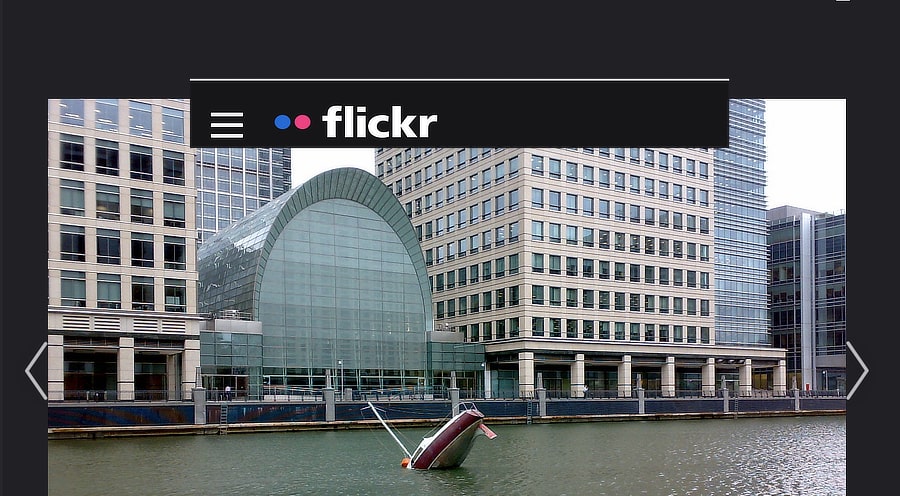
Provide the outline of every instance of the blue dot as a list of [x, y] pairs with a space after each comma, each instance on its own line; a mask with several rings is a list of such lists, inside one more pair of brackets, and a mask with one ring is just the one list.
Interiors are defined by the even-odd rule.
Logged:
[[277, 116], [274, 121], [275, 126], [279, 129], [283, 130], [288, 128], [291, 124], [291, 117], [282, 114]]

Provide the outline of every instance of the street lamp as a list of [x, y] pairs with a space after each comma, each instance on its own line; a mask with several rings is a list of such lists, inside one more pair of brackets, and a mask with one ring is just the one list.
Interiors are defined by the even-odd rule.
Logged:
[[341, 398], [343, 398], [343, 385], [344, 379], [343, 364], [342, 360], [338, 360], [338, 364], [340, 368], [340, 382]]
[[828, 391], [827, 390], [827, 370], [822, 369], [824, 370], [822, 371], [823, 375], [823, 379], [822, 390]]

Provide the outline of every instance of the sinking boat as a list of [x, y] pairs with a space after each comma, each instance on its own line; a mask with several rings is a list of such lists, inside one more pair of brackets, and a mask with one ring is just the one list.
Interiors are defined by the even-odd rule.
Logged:
[[404, 451], [406, 456], [400, 464], [405, 468], [421, 470], [454, 468], [460, 466], [468, 455], [477, 434], [481, 434], [490, 439], [494, 439], [497, 435], [484, 424], [484, 415], [472, 404], [460, 404], [459, 411], [438, 429], [433, 435], [424, 437], [412, 455], [398, 438], [370, 401], [368, 405], [382, 424]]

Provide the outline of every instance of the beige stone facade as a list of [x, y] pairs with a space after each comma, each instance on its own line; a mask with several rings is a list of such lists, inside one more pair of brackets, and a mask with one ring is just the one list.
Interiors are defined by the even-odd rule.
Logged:
[[715, 344], [713, 154], [707, 149], [627, 148], [416, 148], [376, 150], [376, 174], [400, 199], [418, 232], [432, 284], [435, 327], [463, 333], [466, 341], [486, 345], [485, 386], [487, 395], [531, 395], [540, 386], [579, 397], [590, 391], [629, 393], [640, 376], [642, 387], [670, 396], [683, 389], [712, 392], [724, 377], [730, 388], [748, 393], [754, 388], [783, 392], [783, 350], [766, 347], [722, 347]]
[[194, 152], [189, 147], [190, 108], [186, 100], [141, 99], [137, 100], [50, 99], [48, 105], [48, 400], [149, 400], [189, 398], [200, 361], [199, 335], [201, 318], [197, 313], [196, 226], [194, 172]]

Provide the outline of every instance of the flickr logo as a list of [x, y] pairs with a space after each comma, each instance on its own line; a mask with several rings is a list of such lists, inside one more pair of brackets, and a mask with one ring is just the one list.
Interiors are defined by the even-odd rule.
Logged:
[[[438, 118], [437, 114], [427, 115], [404, 115], [401, 106], [392, 106], [390, 114], [378, 114], [370, 117], [366, 115], [366, 106], [334, 105], [327, 109], [325, 115], [321, 116], [321, 121], [325, 123], [326, 138], [336, 138], [340, 129], [344, 138], [363, 138], [372, 137], [381, 139], [388, 138], [429, 138], [431, 125], [437, 122]], [[311, 126], [312, 122], [309, 116], [301, 114], [293, 118], [287, 115], [281, 114], [276, 117], [274, 121], [276, 128], [286, 130], [292, 125], [298, 129], [305, 130]]]

